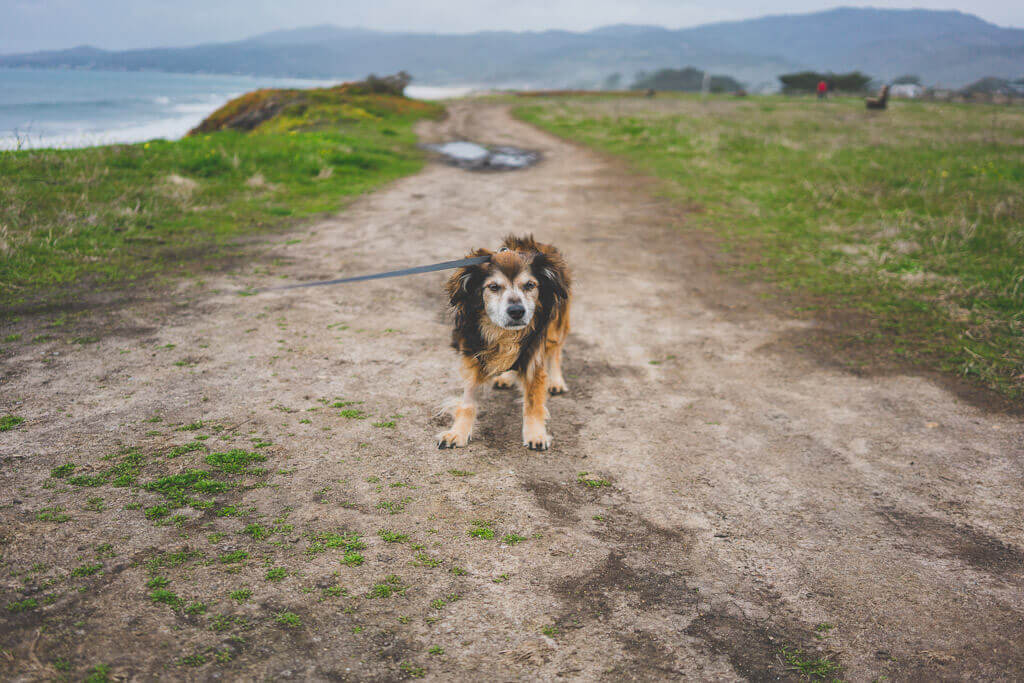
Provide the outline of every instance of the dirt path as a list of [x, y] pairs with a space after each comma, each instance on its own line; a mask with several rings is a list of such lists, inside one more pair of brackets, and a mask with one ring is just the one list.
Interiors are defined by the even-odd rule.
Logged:
[[[52, 677], [61, 657], [78, 673], [104, 662], [113, 677], [387, 679], [421, 675], [441, 679], [795, 679], [789, 665], [827, 654], [850, 679], [1024, 679], [1024, 427], [1018, 418], [982, 413], [924, 378], [856, 377], [781, 346], [805, 325], [763, 312], [755, 297], [714, 276], [706, 253], [670, 225], [686, 219], [611, 162], [513, 121], [501, 107], [471, 102], [454, 105], [449, 120], [422, 129], [425, 140], [463, 138], [540, 149], [545, 161], [522, 173], [474, 174], [437, 164], [358, 202], [342, 214], [280, 241], [274, 261], [242, 276], [182, 286], [175, 303], [127, 306], [90, 344], [27, 346], [5, 366], [2, 405], [28, 422], [0, 436], [3, 557], [0, 587], [5, 604], [33, 594], [39, 607], [0, 615], [0, 676], [27, 679]], [[440, 291], [443, 274], [255, 297], [210, 292], [418, 264], [457, 257], [470, 247], [497, 245], [503, 233], [528, 231], [563, 248], [575, 270], [574, 330], [566, 352], [570, 394], [550, 401], [553, 451], [537, 455], [520, 446], [517, 399], [505, 391], [484, 396], [475, 442], [454, 452], [434, 448], [438, 406], [458, 392]], [[67, 486], [49, 472], [66, 461], [89, 473], [109, 465], [100, 458], [127, 445], [151, 458], [139, 481], [204, 463], [201, 449], [173, 459], [155, 456], [201, 432], [209, 449], [263, 446], [266, 485], [226, 493], [246, 518], [181, 507], [178, 522], [159, 526], [142, 514], [160, 496], [128, 488]], [[344, 550], [310, 548], [312, 533], [342, 529], [363, 534], [362, 564], [344, 561]], [[159, 573], [184, 600], [206, 602], [206, 615], [151, 602], [146, 582]], [[399, 575], [404, 595], [366, 597], [389, 574]], [[101, 573], [67, 578], [109, 542]], [[249, 522], [278, 530], [262, 542], [238, 532]], [[475, 519], [492, 521], [495, 539], [470, 537]], [[58, 504], [71, 521], [39, 521], [38, 511]], [[385, 543], [376, 533], [382, 526], [411, 536], [406, 543]], [[185, 548], [202, 554], [175, 564], [157, 553]], [[250, 556], [242, 563], [217, 560], [240, 549]], [[253, 593], [244, 603], [226, 597], [244, 586]], [[286, 568], [285, 580], [267, 581], [270, 567]], [[274, 618], [285, 611], [298, 616], [301, 627]], [[198, 419], [205, 424], [195, 432], [174, 429]], [[340, 410], [362, 411], [368, 419], [346, 419]], [[90, 497], [103, 497], [104, 510], [88, 509]], [[362, 402], [331, 408], [318, 399]], [[512, 532], [526, 538], [511, 545], [500, 540]]]

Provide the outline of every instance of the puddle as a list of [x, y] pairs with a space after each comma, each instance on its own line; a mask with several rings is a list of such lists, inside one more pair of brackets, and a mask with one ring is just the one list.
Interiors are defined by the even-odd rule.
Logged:
[[429, 144], [424, 147], [440, 154], [446, 162], [464, 169], [477, 171], [492, 170], [498, 171], [523, 169], [533, 165], [541, 159], [539, 153], [508, 146], [487, 147], [468, 141], [455, 141], [441, 144]]

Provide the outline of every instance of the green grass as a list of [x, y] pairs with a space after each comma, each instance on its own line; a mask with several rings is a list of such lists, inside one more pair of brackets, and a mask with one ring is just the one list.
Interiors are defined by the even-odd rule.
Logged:
[[555, 133], [625, 157], [637, 169], [661, 179], [664, 193], [686, 210], [680, 229], [712, 231], [738, 275], [770, 281], [807, 313], [849, 323], [839, 331], [838, 348], [861, 350], [858, 362], [898, 361], [953, 373], [989, 387], [1014, 400], [1024, 397], [1024, 158], [1024, 111], [1018, 108], [898, 101], [881, 115], [867, 115], [860, 100], [840, 99], [821, 104], [804, 98], [709, 98], [665, 96], [654, 100], [598, 98], [554, 99], [516, 109], [519, 116]]
[[790, 669], [811, 680], [836, 680], [841, 671], [841, 666], [825, 657], [809, 655], [795, 648], [785, 647], [779, 652]]
[[363, 194], [387, 182], [418, 170], [424, 161], [411, 128], [418, 119], [440, 116], [439, 105], [385, 96], [356, 94], [325, 89], [309, 92], [306, 105], [291, 108], [250, 133], [223, 131], [178, 140], [67, 150], [0, 151], [0, 289], [0, 305], [70, 297], [71, 283], [124, 283], [159, 274], [187, 272], [198, 265], [239, 254], [241, 238], [294, 223], [296, 219], [341, 208], [347, 198]]
[[472, 521], [473, 527], [468, 532], [469, 536], [479, 539], [488, 540], [493, 539], [495, 535], [491, 522], [482, 520]]
[[0, 416], [0, 432], [8, 431], [13, 429], [24, 422], [24, 418], [9, 414], [7, 415]]

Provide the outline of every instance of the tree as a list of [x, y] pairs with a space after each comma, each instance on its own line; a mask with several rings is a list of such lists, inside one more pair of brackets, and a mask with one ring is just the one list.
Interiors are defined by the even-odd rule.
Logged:
[[778, 76], [785, 94], [812, 93], [816, 91], [817, 85], [822, 79], [828, 84], [829, 90], [853, 93], [861, 93], [865, 92], [870, 81], [870, 77], [858, 71], [840, 74], [805, 71]]
[[906, 84], [915, 85], [922, 85], [920, 77], [916, 75], [908, 74], [896, 78], [892, 82], [893, 85], [902, 85]]
[[[670, 69], [663, 69], [639, 79], [631, 86], [631, 90], [646, 90], [650, 89], [668, 91], [701, 92], [705, 73], [691, 66], [680, 70]], [[729, 76], [717, 75], [711, 75], [709, 88], [712, 93], [735, 92], [742, 89], [742, 84]]]

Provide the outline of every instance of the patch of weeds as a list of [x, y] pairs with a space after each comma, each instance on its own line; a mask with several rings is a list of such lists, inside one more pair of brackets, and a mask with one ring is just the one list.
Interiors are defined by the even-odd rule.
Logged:
[[222, 532], [213, 532], [207, 535], [207, 541], [212, 544], [219, 543], [222, 539], [226, 537], [226, 534]]
[[431, 647], [426, 651], [431, 655], [443, 655], [445, 651], [441, 646], [436, 645]]
[[411, 498], [407, 497], [400, 500], [388, 501], [381, 501], [377, 503], [376, 508], [385, 511], [389, 514], [397, 514], [403, 512], [406, 504], [412, 500]]
[[50, 476], [54, 478], [65, 478], [73, 473], [75, 469], [75, 465], [71, 463], [67, 463], [51, 469]]
[[492, 528], [492, 523], [484, 520], [477, 520], [472, 522], [473, 528], [468, 531], [468, 535], [475, 538], [488, 540], [494, 538], [495, 534]]
[[280, 567], [276, 567], [267, 570], [265, 574], [265, 580], [273, 582], [278, 582], [287, 577], [287, 569]]
[[255, 540], [259, 541], [264, 540], [270, 536], [272, 532], [271, 530], [257, 523], [247, 524], [243, 529], [242, 533], [250, 536]]
[[559, 630], [556, 626], [552, 625], [545, 625], [541, 630], [542, 634], [548, 637], [553, 638], [560, 634]]
[[396, 575], [392, 574], [387, 576], [381, 581], [372, 585], [369, 594], [369, 598], [389, 598], [397, 594], [403, 596], [407, 589], [400, 578]]
[[384, 542], [391, 543], [401, 543], [408, 540], [408, 535], [387, 529], [383, 528], [378, 530], [378, 535]]
[[402, 615], [397, 618], [397, 621], [402, 624], [407, 624], [411, 622], [411, 617], [410, 617], [406, 615]]
[[159, 519], [170, 514], [170, 508], [165, 505], [157, 505], [146, 508], [144, 513], [146, 518], [152, 520]]
[[452, 566], [449, 570], [450, 573], [457, 576], [463, 576], [468, 575], [468, 571], [461, 567], [457, 566]]
[[225, 564], [229, 564], [241, 562], [249, 558], [249, 553], [239, 550], [223, 554], [218, 557], [218, 562]]
[[170, 580], [165, 577], [161, 576], [155, 576], [149, 580], [146, 584], [148, 588], [153, 589], [164, 588], [170, 584]]
[[102, 570], [103, 566], [101, 563], [93, 563], [80, 566], [72, 570], [71, 575], [72, 578], [90, 576]]
[[610, 481], [602, 478], [596, 478], [588, 477], [589, 473], [584, 471], [577, 474], [577, 482], [589, 488], [599, 488], [612, 486], [611, 485]]
[[106, 507], [105, 503], [103, 498], [97, 496], [88, 498], [85, 507], [83, 508], [89, 511], [102, 512]]
[[74, 486], [85, 487], [95, 487], [100, 486], [106, 483], [107, 477], [107, 473], [100, 473], [102, 474], [90, 475], [79, 475], [70, 477], [67, 481]]
[[206, 661], [206, 657], [200, 653], [197, 653], [179, 658], [177, 662], [179, 666], [188, 666], [197, 667], [203, 665]]
[[423, 667], [419, 667], [407, 662], [402, 662], [399, 667], [404, 674], [410, 678], [423, 678], [426, 672]]
[[395, 428], [397, 422], [393, 421], [380, 421], [372, 423], [372, 426], [379, 428]]
[[200, 429], [204, 426], [204, 422], [201, 420], [197, 420], [197, 421], [177, 427], [175, 431], [196, 431]]
[[339, 416], [349, 419], [355, 419], [362, 420], [367, 418], [367, 416], [362, 410], [354, 409], [346, 409], [339, 412]]
[[811, 680], [828, 680], [837, 676], [841, 670], [841, 666], [825, 657], [813, 657], [796, 648], [784, 647], [779, 651], [790, 670], [799, 672]]
[[301, 618], [297, 614], [290, 612], [280, 612], [275, 615], [275, 621], [279, 624], [290, 629], [298, 628], [302, 626]]
[[836, 627], [833, 623], [824, 622], [815, 626], [814, 630], [815, 632], [815, 638], [822, 639], [828, 636], [831, 631]]
[[143, 455], [137, 451], [130, 451], [124, 455], [119, 463], [112, 467], [109, 471], [110, 476], [114, 477], [112, 485], [116, 487], [125, 487], [135, 483], [143, 465]]
[[59, 523], [64, 523], [70, 521], [71, 517], [64, 513], [64, 508], [61, 506], [51, 506], [53, 507], [44, 508], [36, 513], [36, 519], [39, 521], [45, 521]]
[[208, 464], [216, 469], [226, 473], [235, 474], [240, 474], [245, 473], [246, 468], [253, 462], [262, 462], [266, 460], [266, 456], [261, 454], [247, 451], [240, 449], [233, 449], [227, 452], [207, 454], [205, 460]]
[[310, 535], [311, 541], [304, 552], [309, 556], [313, 556], [322, 553], [331, 548], [341, 548], [348, 552], [352, 552], [362, 550], [366, 548], [365, 544], [361, 539], [360, 535], [356, 533], [344, 533], [327, 532]]
[[443, 609], [446, 604], [447, 604], [445, 600], [441, 598], [433, 599], [430, 604], [433, 609], [439, 610]]
[[330, 597], [339, 597], [346, 594], [347, 590], [340, 586], [330, 586], [323, 589], [324, 595]]
[[473, 476], [476, 474], [473, 472], [456, 469], [451, 469], [447, 471], [450, 475], [458, 477], [466, 477]]
[[13, 429], [24, 422], [24, 418], [10, 414], [0, 416], [0, 432], [8, 431]]
[[432, 568], [438, 567], [442, 564], [442, 560], [431, 556], [423, 552], [416, 553], [415, 559], [410, 563], [414, 566], [420, 566]]
[[526, 540], [528, 540], [526, 536], [521, 536], [513, 532], [505, 535], [502, 538], [503, 543], [510, 545], [514, 545]]
[[207, 609], [207, 605], [202, 602], [195, 602], [187, 605], [184, 609], [185, 613], [193, 615], [197, 615], [205, 613]]
[[165, 589], [158, 589], [151, 592], [149, 597], [153, 603], [167, 604], [172, 607], [177, 607], [181, 605], [182, 601], [180, 597], [172, 591]]
[[52, 664], [55, 669], [62, 672], [67, 672], [71, 670], [72, 666], [71, 662], [63, 658], [58, 658], [53, 660]]
[[229, 615], [218, 614], [211, 617], [209, 627], [210, 630], [219, 633], [227, 631], [231, 629], [233, 624], [233, 620]]
[[36, 600], [32, 598], [26, 598], [26, 599], [19, 601], [8, 603], [7, 610], [13, 613], [20, 613], [32, 610], [37, 608], [38, 604]]
[[499, 584], [506, 582], [512, 577], [509, 573], [503, 573], [493, 579], [492, 578], [492, 582]]
[[167, 567], [173, 568], [182, 566], [192, 560], [201, 558], [202, 554], [196, 551], [191, 551], [186, 548], [182, 550], [168, 553], [161, 553], [147, 560], [147, 567], [150, 572], [155, 574], [159, 569]]
[[201, 440], [195, 440], [185, 444], [173, 447], [165, 455], [165, 457], [173, 459], [187, 453], [203, 449], [204, 445]]
[[341, 561], [342, 564], [348, 566], [359, 566], [363, 564], [364, 558], [359, 552], [346, 552]]
[[97, 558], [111, 558], [117, 555], [114, 551], [111, 543], [105, 543], [100, 545], [96, 546], [95, 550]]
[[243, 603], [249, 600], [252, 595], [252, 591], [248, 589], [239, 589], [229, 593], [229, 598], [239, 603]]
[[109, 674], [109, 666], [104, 664], [98, 664], [91, 668], [83, 683], [109, 683], [111, 680]]
[[235, 517], [244, 515], [244, 512], [236, 506], [226, 506], [217, 511], [216, 515], [223, 517]]

